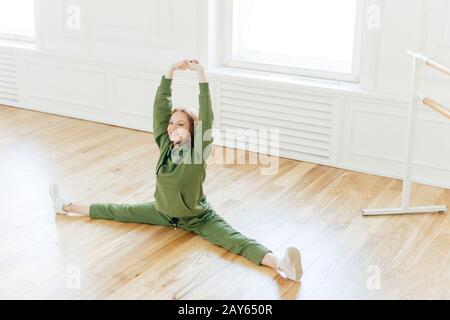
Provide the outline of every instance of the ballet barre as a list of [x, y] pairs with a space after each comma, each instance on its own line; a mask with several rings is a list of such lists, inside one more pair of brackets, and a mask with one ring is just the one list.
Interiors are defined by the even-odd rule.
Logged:
[[433, 110], [450, 119], [450, 109], [448, 109], [439, 103], [432, 99], [433, 98], [421, 96], [420, 99], [421, 103], [428, 106], [433, 109]]
[[418, 105], [418, 101], [447, 118], [450, 119], [450, 110], [441, 104], [429, 97], [424, 96], [419, 93], [421, 70], [421, 66], [418, 62], [425, 62], [425, 65], [449, 76], [450, 76], [450, 68], [419, 53], [408, 50], [407, 54], [413, 58], [412, 75], [410, 94], [408, 117], [406, 158], [404, 172], [402, 194], [402, 202], [400, 208], [368, 209], [362, 209], [363, 216], [397, 215], [423, 213], [436, 213], [434, 212], [444, 213], [448, 209], [446, 205], [441, 205], [410, 207], [411, 180], [413, 163], [413, 155], [415, 139], [416, 124], [416, 120]]

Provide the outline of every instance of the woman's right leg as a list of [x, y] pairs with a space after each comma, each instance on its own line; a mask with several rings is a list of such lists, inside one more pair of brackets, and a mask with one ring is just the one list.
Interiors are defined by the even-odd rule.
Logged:
[[64, 207], [65, 211], [89, 216], [93, 219], [104, 219], [125, 222], [141, 223], [159, 225], [164, 225], [171, 226], [170, 217], [157, 210], [153, 202], [146, 202], [148, 203], [132, 204], [122, 204], [100, 203], [95, 203], [88, 206], [72, 203]]
[[96, 203], [89, 205], [84, 205], [73, 203], [70, 199], [59, 187], [56, 183], [51, 183], [49, 187], [49, 194], [53, 203], [53, 208], [56, 213], [64, 214], [70, 212], [89, 216], [93, 219], [106, 219], [119, 221], [151, 224], [160, 225], [170, 225], [171, 218], [156, 209], [154, 202], [150, 202], [132, 205], [127, 204]]

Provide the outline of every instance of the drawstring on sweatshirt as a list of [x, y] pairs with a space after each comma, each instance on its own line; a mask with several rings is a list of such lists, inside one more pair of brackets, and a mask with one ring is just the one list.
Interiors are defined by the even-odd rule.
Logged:
[[169, 223], [172, 224], [175, 229], [177, 228], [179, 219], [174, 217], [172, 217]]

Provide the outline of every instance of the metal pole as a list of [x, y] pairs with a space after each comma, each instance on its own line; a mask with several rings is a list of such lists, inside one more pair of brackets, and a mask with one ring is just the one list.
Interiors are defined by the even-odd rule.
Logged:
[[419, 95], [420, 73], [420, 64], [416, 58], [413, 58], [412, 74], [412, 78], [410, 90], [410, 96], [408, 118], [407, 131], [406, 160], [404, 170], [405, 173], [403, 183], [402, 203], [402, 207], [405, 211], [409, 207], [412, 170], [413, 166], [413, 160], [415, 141], [416, 122], [418, 99]]

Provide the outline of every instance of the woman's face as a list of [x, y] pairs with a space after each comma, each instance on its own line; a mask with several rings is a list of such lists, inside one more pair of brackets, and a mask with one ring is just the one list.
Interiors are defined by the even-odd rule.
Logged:
[[170, 138], [175, 144], [179, 144], [189, 140], [190, 138], [190, 125], [189, 118], [187, 114], [181, 111], [175, 111], [172, 115], [170, 119], [169, 124], [167, 128], [167, 132]]

